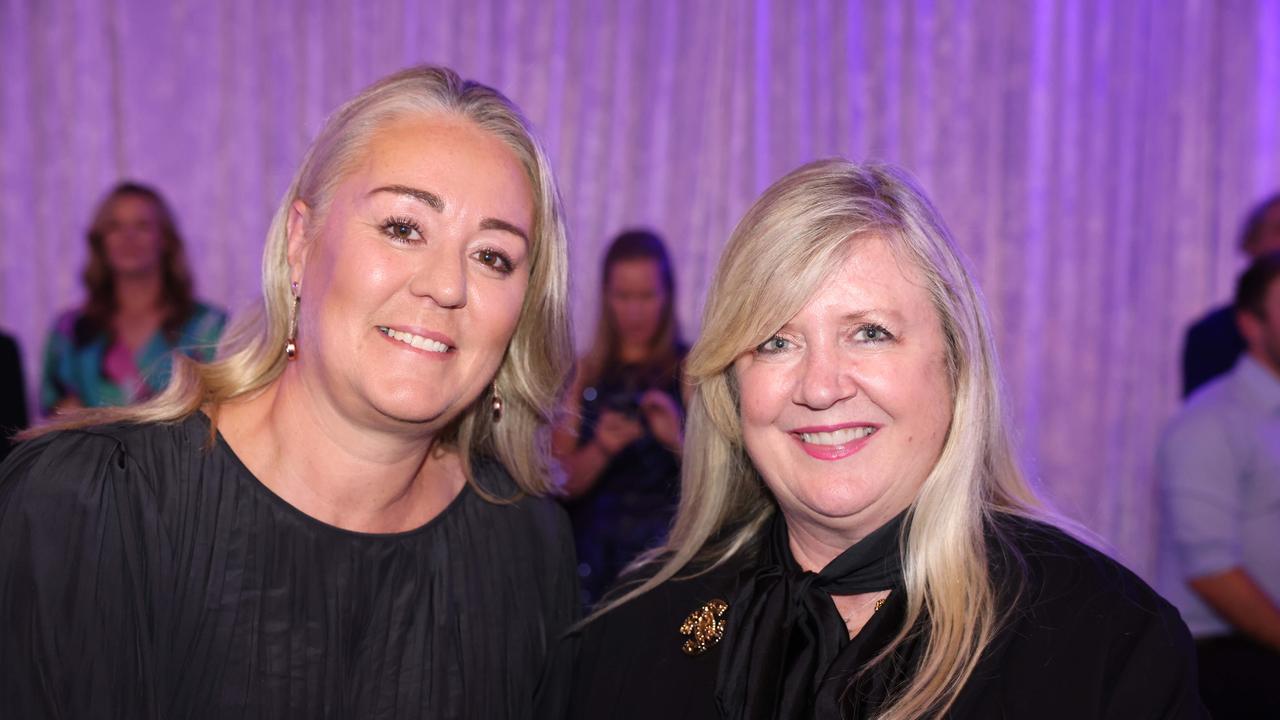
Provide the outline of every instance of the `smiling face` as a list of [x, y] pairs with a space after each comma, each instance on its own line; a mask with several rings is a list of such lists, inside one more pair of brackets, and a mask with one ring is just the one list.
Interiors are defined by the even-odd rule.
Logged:
[[733, 366], [739, 390], [743, 441], [754, 464], [779, 503], [789, 527], [858, 540], [910, 505], [939, 456], [949, 428], [952, 406], [942, 325], [918, 270], [898, 260], [885, 240], [872, 237], [852, 241], [843, 261], [800, 311], [764, 344], [740, 357]]
[[297, 368], [312, 393], [321, 393], [341, 414], [371, 422], [415, 423], [439, 430], [457, 417], [492, 382], [517, 324], [528, 282], [534, 205], [530, 182], [517, 156], [500, 140], [460, 117], [440, 115], [393, 120], [375, 132], [363, 157], [337, 187], [322, 218], [299, 201], [289, 223], [289, 256], [292, 278], [300, 287]]

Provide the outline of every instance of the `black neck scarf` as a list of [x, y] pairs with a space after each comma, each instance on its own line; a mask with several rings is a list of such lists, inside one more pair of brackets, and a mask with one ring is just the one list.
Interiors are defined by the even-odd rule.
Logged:
[[847, 627], [830, 596], [849, 595], [889, 590], [902, 585], [899, 544], [905, 511], [836, 557], [818, 573], [801, 570], [791, 553], [785, 521], [779, 512], [771, 521], [758, 563], [740, 585], [730, 604], [717, 680], [716, 699], [721, 716], [729, 720], [789, 720], [813, 717], [815, 698], [836, 656], [850, 641]]

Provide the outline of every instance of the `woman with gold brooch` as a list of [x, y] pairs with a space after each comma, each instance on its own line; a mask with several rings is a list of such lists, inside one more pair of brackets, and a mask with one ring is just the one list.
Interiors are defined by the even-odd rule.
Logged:
[[571, 717], [754, 718], [1084, 717], [1201, 717], [1190, 638], [1176, 611], [1131, 572], [1051, 525], [1017, 466], [1004, 410], [991, 335], [982, 302], [935, 208], [901, 170], [829, 160], [803, 166], [768, 189], [743, 218], [727, 245], [708, 299], [701, 337], [688, 358], [687, 377], [695, 388], [688, 416], [681, 506], [669, 538], [569, 641], [577, 650]]

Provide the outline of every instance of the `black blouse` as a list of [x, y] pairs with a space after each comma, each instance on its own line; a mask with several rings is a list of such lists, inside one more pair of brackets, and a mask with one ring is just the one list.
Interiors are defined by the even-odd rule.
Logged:
[[[505, 504], [488, 503], [468, 485], [440, 515], [419, 529], [397, 534], [363, 534], [334, 528], [300, 512], [259, 483], [219, 435], [211, 444], [208, 417], [198, 414], [178, 424], [115, 426], [51, 434], [19, 446], [0, 474], [0, 718], [529, 718], [542, 694], [559, 695], [557, 676], [542, 675], [549, 647], [578, 614], [571, 539], [564, 512], [550, 500], [522, 497]], [[498, 464], [481, 461], [475, 479], [490, 493], [515, 497], [518, 489]]]
[[[1021, 556], [1021, 562], [992, 541], [993, 575], [1011, 604], [1001, 612], [1002, 624], [947, 718], [1121, 719], [1206, 717], [1197, 692], [1193, 642], [1177, 611], [1135, 575], [1101, 553], [1044, 524], [1012, 519], [1002, 522], [1007, 540]], [[717, 717], [715, 690], [721, 644], [696, 657], [684, 654], [679, 628], [689, 614], [712, 599], [732, 600], [737, 585], [754, 568], [746, 556], [695, 578], [670, 581], [600, 618], [568, 637], [560, 649], [562, 661], [575, 667], [569, 718], [692, 720]], [[863, 675], [856, 686], [831, 684], [816, 699], [820, 716], [868, 718], [887, 693], [901, 686], [901, 669], [914, 667], [923, 645], [908, 642], [901, 655]], [[905, 595], [899, 588], [836, 659], [832, 667], [861, 668], [893, 639], [905, 615]], [[726, 633], [733, 633], [733, 606], [725, 612]]]

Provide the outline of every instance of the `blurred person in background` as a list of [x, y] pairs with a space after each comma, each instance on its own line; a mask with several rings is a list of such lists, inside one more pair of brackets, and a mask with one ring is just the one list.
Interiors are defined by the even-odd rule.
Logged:
[[1199, 656], [1201, 693], [1214, 718], [1280, 718], [1280, 252], [1259, 256], [1239, 279], [1234, 303], [1235, 317], [1246, 351], [1230, 372], [1208, 383], [1190, 398], [1164, 431], [1159, 449], [1158, 470], [1163, 509], [1161, 567], [1162, 589], [1180, 610], [1195, 637]]
[[567, 473], [567, 489], [585, 601], [593, 603], [636, 556], [661, 542], [677, 505], [683, 416], [681, 364], [688, 348], [681, 341], [674, 309], [674, 277], [670, 259], [661, 237], [647, 230], [631, 230], [618, 235], [607, 250], [602, 269], [602, 305], [592, 348], [582, 360], [566, 398], [565, 418], [555, 437], [555, 450]]
[[443, 68], [423, 66], [384, 77], [334, 112], [308, 150], [271, 223], [263, 257], [263, 302], [233, 327], [212, 364], [176, 358], [171, 385], [149, 402], [129, 407], [82, 410], [32, 434], [0, 468], [0, 715], [17, 718], [538, 718], [537, 703], [560, 694], [543, 669], [550, 645], [578, 614], [572, 542], [565, 511], [551, 498], [550, 424], [573, 359], [567, 304], [566, 240], [561, 206], [548, 159], [519, 110], [499, 92]]
[[[1238, 328], [1235, 307], [1230, 304], [1211, 311], [1188, 328], [1184, 342], [1182, 362], [1183, 374], [1183, 397], [1188, 397], [1197, 389], [1211, 380], [1228, 372], [1246, 350], [1246, 343]], [[1275, 194], [1255, 206], [1248, 216], [1241, 231], [1241, 249], [1251, 260], [1280, 249], [1280, 194]]]
[[125, 405], [151, 398], [168, 384], [175, 351], [205, 361], [211, 360], [227, 317], [222, 311], [199, 301], [193, 296], [193, 281], [173, 212], [159, 192], [149, 186], [125, 181], [115, 186], [97, 206], [88, 235], [89, 258], [83, 276], [87, 296], [83, 305], [59, 315], [45, 346], [39, 400], [41, 413], [47, 417], [68, 409]]
[[28, 422], [27, 401], [19, 347], [14, 339], [5, 333], [0, 333], [0, 463], [8, 455], [14, 444], [13, 435], [26, 428]]

